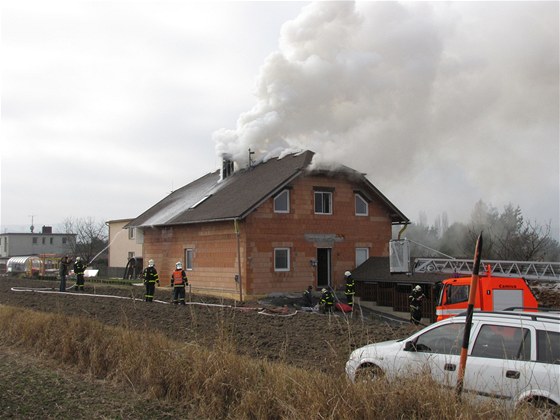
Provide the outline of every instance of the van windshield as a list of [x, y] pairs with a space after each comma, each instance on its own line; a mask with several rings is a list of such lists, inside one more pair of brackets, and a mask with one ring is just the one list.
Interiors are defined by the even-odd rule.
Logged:
[[468, 285], [446, 285], [445, 289], [445, 293], [442, 293], [442, 296], [440, 300], [444, 300], [446, 296], [446, 301], [439, 304], [454, 304], [468, 301], [470, 286]]

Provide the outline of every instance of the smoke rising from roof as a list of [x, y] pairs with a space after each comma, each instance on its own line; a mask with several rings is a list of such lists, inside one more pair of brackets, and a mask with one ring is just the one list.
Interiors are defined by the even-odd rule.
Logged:
[[[248, 148], [263, 154], [277, 149], [297, 148], [314, 150], [318, 163], [339, 162], [367, 174], [373, 182], [392, 196], [404, 196], [394, 201], [401, 206], [406, 199], [423, 200], [418, 194], [418, 185], [442, 191], [442, 200], [452, 197], [469, 211], [477, 200], [482, 199], [499, 206], [512, 201], [531, 213], [545, 195], [555, 198], [549, 213], [554, 218], [558, 213], [558, 5], [554, 2], [523, 3], [513, 2], [398, 3], [394, 2], [317, 2], [305, 7], [297, 18], [283, 25], [279, 50], [268, 56], [257, 77], [254, 108], [240, 115], [235, 129], [220, 129], [213, 134], [218, 155], [228, 153], [237, 161], [246, 162]], [[423, 208], [435, 215], [449, 208], [430, 199]], [[543, 177], [542, 167], [552, 172]], [[533, 184], [537, 178], [542, 180], [538, 187]], [[535, 155], [531, 161], [526, 161], [529, 154]], [[539, 149], [551, 152], [538, 154]], [[460, 184], [461, 193], [454, 191]]]

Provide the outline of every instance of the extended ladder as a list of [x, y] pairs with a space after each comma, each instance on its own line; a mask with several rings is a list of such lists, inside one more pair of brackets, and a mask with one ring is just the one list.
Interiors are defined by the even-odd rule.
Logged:
[[[528, 280], [540, 280], [545, 281], [560, 282], [560, 262], [539, 262], [517, 261], [482, 260], [479, 274], [483, 275], [490, 266], [490, 274], [500, 277], [522, 277]], [[435, 258], [415, 258], [413, 265], [413, 272], [418, 273], [443, 273], [472, 274], [473, 268], [473, 260], [459, 259]]]

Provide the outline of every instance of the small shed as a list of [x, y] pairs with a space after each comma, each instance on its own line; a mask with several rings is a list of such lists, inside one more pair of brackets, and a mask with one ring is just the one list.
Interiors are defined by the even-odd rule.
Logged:
[[398, 312], [409, 312], [409, 303], [408, 298], [414, 285], [420, 285], [427, 299], [423, 302], [422, 317], [435, 321], [436, 317], [435, 310], [439, 292], [438, 283], [449, 277], [449, 274], [437, 273], [397, 274], [391, 274], [389, 257], [371, 257], [353, 271], [352, 274], [356, 282], [356, 294], [361, 300], [375, 302], [380, 306], [387, 306]]

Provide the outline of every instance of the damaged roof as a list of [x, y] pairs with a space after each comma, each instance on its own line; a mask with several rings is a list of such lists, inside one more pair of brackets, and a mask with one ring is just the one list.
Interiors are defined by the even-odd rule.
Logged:
[[273, 158], [245, 169], [239, 170], [222, 180], [219, 170], [208, 174], [173, 192], [125, 226], [125, 228], [132, 227], [165, 226], [226, 220], [243, 219], [263, 202], [278, 193], [297, 177], [303, 173], [316, 175], [353, 177], [354, 182], [362, 183], [368, 193], [383, 201], [389, 209], [392, 224], [410, 223], [408, 219], [361, 174], [349, 168], [327, 171], [309, 171], [308, 168], [311, 163], [314, 153], [309, 150], [279, 158]]

